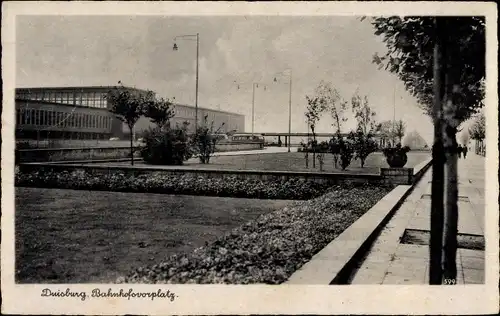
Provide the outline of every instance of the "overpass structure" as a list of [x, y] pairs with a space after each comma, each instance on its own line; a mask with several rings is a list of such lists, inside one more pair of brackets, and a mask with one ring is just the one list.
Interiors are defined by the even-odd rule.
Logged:
[[[283, 136], [284, 140], [284, 146], [288, 146], [289, 140], [291, 140], [293, 136], [294, 137], [305, 137], [312, 136], [312, 133], [290, 133], [282, 132], [284, 133], [278, 132], [270, 132], [266, 133], [254, 133], [260, 135], [261, 135], [265, 137], [278, 137], [278, 142], [281, 143], [281, 139]], [[336, 136], [336, 133], [315, 133], [316, 138], [317, 137], [332, 137]], [[341, 133], [341, 136], [345, 137], [349, 134], [347, 133]], [[375, 133], [374, 136], [376, 138], [379, 136], [378, 133]]]

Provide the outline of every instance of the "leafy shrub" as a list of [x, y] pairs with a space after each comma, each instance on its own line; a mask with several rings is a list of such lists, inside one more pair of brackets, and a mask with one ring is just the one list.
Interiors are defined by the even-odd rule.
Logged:
[[410, 151], [410, 147], [408, 146], [404, 146], [403, 148], [399, 142], [395, 147], [387, 147], [383, 149], [383, 153], [386, 157], [395, 155], [404, 154], [408, 153]]
[[253, 284], [257, 283], [278, 284], [285, 282], [291, 275], [354, 222], [390, 191], [391, 187], [381, 187], [364, 185], [360, 187], [333, 187], [326, 194], [312, 200], [301, 202], [261, 216], [254, 220], [248, 222], [220, 237], [213, 242], [197, 249], [189, 254], [172, 256], [149, 266], [139, 267], [126, 276], [118, 278], [117, 283], [188, 283], [211, 284], [217, 283], [236, 284]]
[[355, 152], [353, 142], [353, 133], [351, 132], [347, 138], [339, 137], [337, 139], [336, 145], [339, 153], [340, 159], [340, 165], [342, 169], [343, 170], [344, 170], [349, 166], [351, 162]]
[[361, 131], [357, 131], [357, 132], [350, 134], [351, 140], [354, 147], [355, 155], [355, 159], [360, 159], [361, 167], [365, 167], [364, 166], [365, 161], [369, 154], [376, 151], [378, 148], [378, 146], [371, 134], [365, 134]]
[[166, 127], [164, 128], [158, 127], [147, 130], [144, 134], [144, 142], [145, 144], [141, 151], [141, 155], [146, 163], [158, 165], [182, 165], [184, 161], [190, 158], [192, 154], [189, 143], [189, 138], [187, 132], [187, 125], [185, 124], [181, 127], [176, 126], [175, 128]]
[[214, 122], [212, 121], [209, 128], [208, 123], [208, 116], [205, 116], [203, 124], [197, 128], [196, 134], [194, 136], [192, 140], [192, 146], [202, 164], [208, 164], [212, 156], [216, 149], [216, 145], [220, 138], [217, 136], [221, 129], [224, 125], [224, 123], [216, 130], [214, 132]]

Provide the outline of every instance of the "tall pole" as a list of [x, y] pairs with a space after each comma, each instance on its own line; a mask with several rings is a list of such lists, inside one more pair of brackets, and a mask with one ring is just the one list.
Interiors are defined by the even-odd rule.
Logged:
[[255, 91], [256, 83], [253, 83], [252, 86], [252, 118], [252, 124], [251, 126], [252, 136], [254, 136], [254, 114], [255, 96]]
[[434, 128], [434, 142], [432, 152], [432, 176], [430, 229], [431, 227], [430, 238], [430, 253], [429, 280], [431, 285], [438, 285], [442, 284], [442, 253], [444, 216], [443, 212], [444, 202], [444, 159], [442, 133], [442, 99], [444, 92], [443, 76], [444, 72], [443, 66], [444, 45], [442, 45], [442, 35], [441, 17], [435, 18], [436, 40], [434, 46], [434, 58], [433, 72], [434, 82], [433, 86], [434, 98], [433, 110]]
[[195, 108], [195, 133], [197, 133], [198, 121], [198, 101], [199, 73], [199, 33], [197, 33], [196, 36], [197, 45], [196, 50], [196, 89]]
[[393, 127], [392, 140], [393, 144], [391, 145], [395, 146], [395, 136], [396, 130], [395, 126], [396, 122], [395, 120], [396, 106], [396, 86], [394, 86], [393, 107]]
[[289, 122], [288, 131], [289, 135], [288, 144], [288, 152], [290, 152], [291, 136], [291, 109], [292, 91], [292, 71], [290, 68], [289, 89]]

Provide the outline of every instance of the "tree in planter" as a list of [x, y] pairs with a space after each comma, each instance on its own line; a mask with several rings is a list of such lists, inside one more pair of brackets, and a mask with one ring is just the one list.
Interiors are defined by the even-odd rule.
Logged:
[[[374, 62], [394, 73], [403, 81], [407, 90], [418, 99], [427, 114], [431, 115], [434, 121], [433, 176], [431, 227], [431, 251], [430, 284], [441, 284], [443, 275], [445, 279], [456, 279], [456, 239], [458, 218], [457, 155], [457, 148], [456, 134], [460, 125], [484, 106], [485, 50], [485, 24], [484, 17], [385, 17], [371, 19], [377, 35], [381, 35], [389, 51], [383, 56], [374, 55]], [[440, 234], [444, 196], [444, 166], [447, 172], [444, 240], [444, 269], [441, 275], [441, 242], [443, 238]]]
[[376, 114], [369, 105], [368, 98], [365, 96], [363, 100], [361, 98], [356, 92], [351, 101], [352, 107], [357, 123], [357, 127], [355, 132], [350, 134], [355, 153], [355, 159], [360, 159], [362, 169], [368, 155], [377, 150], [377, 144], [373, 138], [373, 135], [376, 130], [377, 126], [375, 123], [375, 116]]
[[224, 122], [214, 132], [214, 122], [212, 121], [209, 128], [207, 121], [208, 119], [208, 115], [204, 117], [204, 123], [200, 126], [198, 126], [198, 129], [193, 137], [193, 146], [197, 154], [199, 159], [202, 164], [209, 164], [210, 159], [215, 151], [218, 140], [216, 136], [220, 131], [224, 125]]
[[131, 164], [134, 165], [133, 144], [133, 130], [134, 126], [141, 116], [143, 116], [145, 112], [145, 108], [149, 105], [155, 102], [153, 91], [141, 92], [132, 91], [122, 86], [112, 88], [107, 94], [106, 98], [111, 106], [110, 110], [117, 118], [128, 126], [130, 133], [130, 146]]

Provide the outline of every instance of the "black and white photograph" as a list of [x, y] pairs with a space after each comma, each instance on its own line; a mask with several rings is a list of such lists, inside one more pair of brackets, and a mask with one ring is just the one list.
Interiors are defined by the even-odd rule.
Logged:
[[[498, 311], [498, 128], [496, 5], [491, 3], [468, 4], [478, 10], [467, 10], [466, 3], [449, 3], [436, 12], [431, 3], [411, 11], [410, 3], [393, 4], [377, 2], [352, 4], [349, 10], [336, 3], [291, 3], [288, 9], [273, 3], [183, 3], [131, 3], [36, 3], [40, 11], [13, 1], [2, 19], [3, 75], [2, 152], [2, 297], [10, 286], [19, 293], [30, 290], [38, 305], [29, 310], [45, 313], [110, 311], [111, 303], [135, 308], [130, 313], [204, 314], [238, 313], [234, 306], [242, 306], [251, 313], [327, 313], [371, 313], [362, 306], [346, 309], [373, 297], [391, 299], [413, 302], [394, 310], [403, 313], [423, 312], [421, 297], [442, 314]], [[3, 312], [22, 311], [12, 296], [4, 298]], [[374, 303], [372, 313], [398, 304]], [[264, 292], [244, 297], [245, 289], [256, 292], [260, 285]], [[211, 296], [220, 303], [202, 308]], [[213, 286], [226, 294], [206, 293]], [[51, 309], [52, 302], [66, 307]]]

